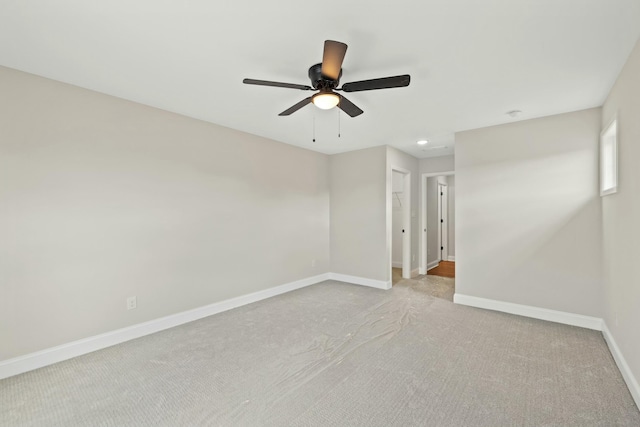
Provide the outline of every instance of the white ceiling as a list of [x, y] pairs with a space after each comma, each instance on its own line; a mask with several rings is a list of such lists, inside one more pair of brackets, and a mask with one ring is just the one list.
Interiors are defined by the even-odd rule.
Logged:
[[[505, 114], [508, 110], [523, 110], [518, 120], [601, 106], [640, 33], [640, 0], [397, 0], [393, 1], [213, 0], [1, 0], [0, 5], [0, 65], [2, 65], [325, 153], [337, 153], [386, 143], [421, 158], [453, 153], [453, 132], [513, 121]], [[321, 60], [324, 39], [339, 40], [350, 45], [343, 66], [343, 82], [409, 73], [412, 77], [410, 87], [348, 94], [348, 98], [366, 112], [356, 119], [341, 114], [341, 135], [338, 139], [338, 110], [322, 111], [310, 105], [286, 118], [276, 115], [310, 94], [306, 91], [242, 85], [244, 77], [309, 85], [307, 69]], [[431, 142], [425, 147], [416, 146], [416, 140], [426, 138]], [[314, 115], [316, 142], [312, 142]]]

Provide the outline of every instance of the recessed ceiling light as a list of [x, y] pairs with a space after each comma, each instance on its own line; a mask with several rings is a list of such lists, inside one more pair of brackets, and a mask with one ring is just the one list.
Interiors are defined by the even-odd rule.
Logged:
[[428, 143], [428, 141], [426, 140], [421, 140], [417, 141], [417, 144], [420, 145], [424, 145]]
[[522, 113], [522, 111], [520, 110], [512, 110], [505, 113], [512, 118], [515, 118], [521, 115]]

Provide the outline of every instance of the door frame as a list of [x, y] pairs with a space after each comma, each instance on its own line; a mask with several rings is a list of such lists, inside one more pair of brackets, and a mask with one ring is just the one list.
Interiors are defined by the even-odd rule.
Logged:
[[403, 235], [402, 254], [402, 278], [411, 279], [411, 180], [411, 171], [401, 167], [391, 165], [389, 169], [387, 195], [387, 247], [390, 284], [392, 281], [392, 270], [393, 266], [392, 253], [391, 247], [393, 234], [392, 227], [392, 201], [393, 193], [391, 185], [393, 171], [403, 174], [403, 191], [402, 222], [404, 231]]
[[440, 249], [440, 261], [448, 261], [448, 188], [448, 184], [438, 183], [438, 190], [440, 194], [438, 194], [438, 220], [439, 224], [438, 233], [438, 246]]
[[427, 273], [427, 235], [426, 231], [428, 226], [427, 221], [427, 179], [431, 177], [444, 176], [450, 176], [455, 175], [455, 171], [450, 171], [422, 173], [420, 183], [420, 228], [421, 232], [419, 234], [419, 274], [423, 275]]

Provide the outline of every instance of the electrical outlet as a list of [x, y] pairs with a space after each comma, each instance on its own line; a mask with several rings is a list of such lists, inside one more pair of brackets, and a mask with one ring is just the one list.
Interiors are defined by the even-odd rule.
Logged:
[[316, 267], [316, 261], [317, 260], [313, 259], [311, 261], [311, 267]]
[[412, 261], [415, 261], [415, 254], [412, 254]]
[[127, 297], [126, 302], [127, 310], [137, 309], [137, 301], [136, 297], [137, 296]]

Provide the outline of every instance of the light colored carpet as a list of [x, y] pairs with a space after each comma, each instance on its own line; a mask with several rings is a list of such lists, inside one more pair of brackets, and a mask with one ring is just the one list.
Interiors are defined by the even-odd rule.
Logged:
[[415, 286], [398, 284], [390, 292], [329, 281], [5, 380], [0, 382], [0, 424], [4, 426], [186, 426], [412, 426], [640, 426], [640, 416], [600, 333], [589, 330], [456, 305], [432, 296]]
[[402, 270], [399, 268], [392, 268], [392, 281], [394, 288], [397, 284], [401, 287], [411, 287], [413, 291], [439, 298], [445, 299], [452, 302], [455, 291], [455, 279], [451, 278], [433, 275], [420, 275], [410, 279], [406, 279], [402, 278]]

